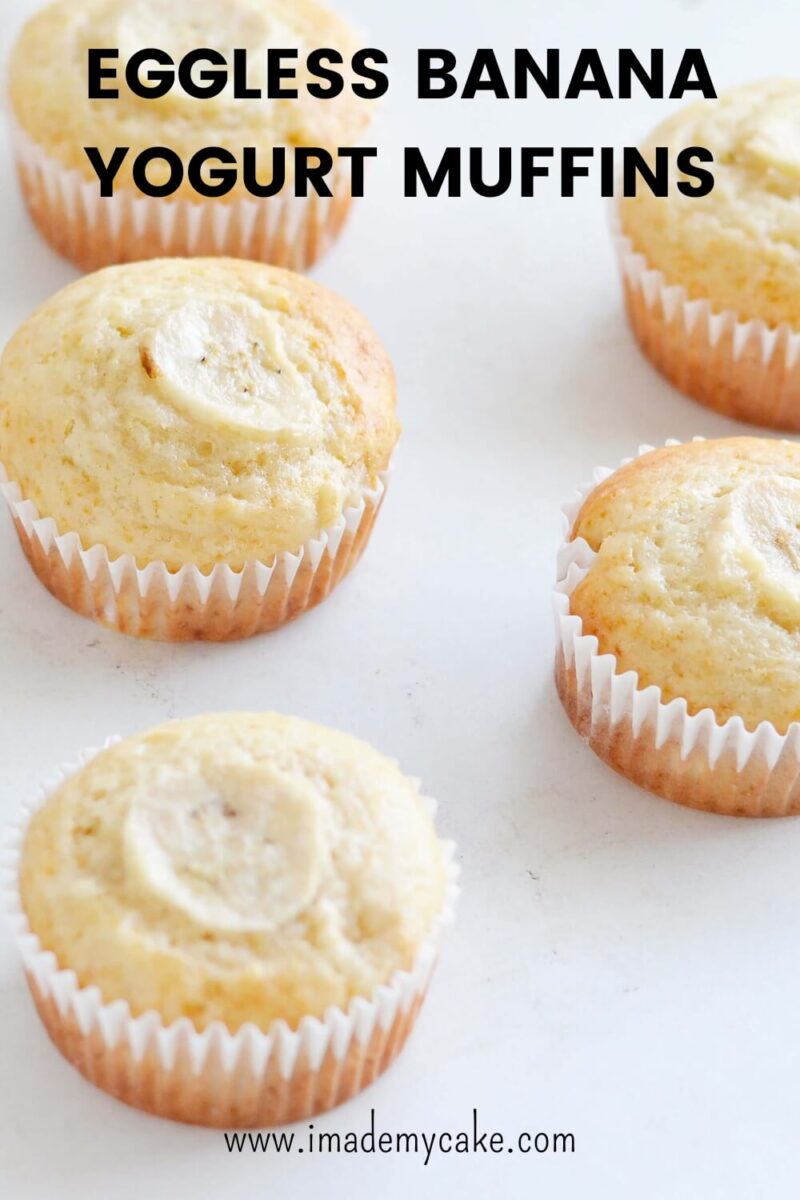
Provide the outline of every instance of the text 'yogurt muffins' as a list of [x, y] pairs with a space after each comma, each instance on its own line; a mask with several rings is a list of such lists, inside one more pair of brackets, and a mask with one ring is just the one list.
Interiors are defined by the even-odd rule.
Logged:
[[601, 471], [568, 514], [570, 536], [561, 551], [556, 596], [558, 689], [570, 719], [600, 757], [636, 783], [680, 803], [732, 815], [777, 816], [800, 812], [800, 445], [755, 437], [673, 444], [641, 455], [614, 472]]
[[108, 747], [56, 787], [31, 817], [19, 854], [17, 917], [29, 986], [48, 1033], [62, 1053], [94, 1083], [131, 1105], [177, 1120], [220, 1126], [257, 1126], [298, 1120], [341, 1103], [375, 1079], [401, 1050], [424, 997], [443, 926], [451, 915], [456, 889], [451, 846], [436, 837], [430, 806], [392, 761], [354, 738], [288, 716], [234, 713], [173, 722]]
[[[87, 270], [115, 263], [167, 255], [229, 255], [265, 261], [302, 271], [326, 251], [341, 229], [351, 203], [349, 166], [335, 155], [338, 148], [362, 144], [375, 105], [346, 86], [338, 97], [316, 98], [307, 92], [306, 55], [322, 47], [337, 50], [346, 67], [361, 44], [345, 22], [312, 0], [60, 0], [34, 16], [24, 28], [11, 56], [9, 83], [18, 170], [25, 199], [38, 228], [57, 250]], [[217, 96], [196, 98], [176, 83], [165, 96], [141, 98], [127, 87], [124, 66], [135, 52], [151, 47], [167, 52], [176, 64], [186, 53], [205, 47], [222, 53], [230, 67], [233, 49], [247, 51], [247, 86], [262, 89], [262, 99], [237, 99], [230, 84]], [[168, 147], [186, 165], [196, 151], [217, 145], [234, 154], [239, 172], [233, 191], [213, 198], [201, 197], [185, 178], [177, 193], [162, 197], [143, 196], [130, 175], [136, 155], [155, 146]], [[314, 146], [334, 155], [330, 197], [294, 195], [293, 148]], [[275, 196], [254, 198], [243, 186], [241, 167], [244, 147], [254, 149], [260, 183], [272, 178], [272, 150], [286, 147], [287, 179]], [[297, 98], [266, 98], [267, 49], [298, 50], [297, 60], [283, 60], [297, 71]], [[118, 98], [88, 99], [87, 53], [98, 48], [119, 50], [119, 59], [104, 62], [116, 69], [116, 79], [103, 85], [118, 88]], [[130, 148], [114, 182], [114, 196], [104, 197], [84, 147], [97, 147], [106, 164], [118, 147]], [[167, 167], [154, 160], [146, 173], [154, 184], [166, 183]]]
[[41, 580], [63, 603], [120, 631], [170, 640], [236, 638], [273, 628], [318, 603], [356, 562], [369, 535], [384, 492], [383, 480], [398, 434], [393, 371], [385, 351], [365, 319], [344, 301], [299, 275], [234, 259], [167, 259], [111, 268], [80, 279], [43, 304], [10, 340], [0, 363], [0, 458], [11, 483], [5, 487], [23, 549]]
[[673, 173], [668, 197], [657, 197], [643, 187], [636, 197], [620, 200], [621, 254], [626, 301], [632, 328], [645, 354], [672, 383], [697, 400], [732, 417], [780, 428], [800, 430], [800, 129], [800, 81], [769, 81], [731, 89], [715, 101], [702, 101], [684, 108], [654, 131], [642, 148], [652, 164], [657, 146], [700, 145], [713, 151], [715, 186], [706, 197], [680, 195]]

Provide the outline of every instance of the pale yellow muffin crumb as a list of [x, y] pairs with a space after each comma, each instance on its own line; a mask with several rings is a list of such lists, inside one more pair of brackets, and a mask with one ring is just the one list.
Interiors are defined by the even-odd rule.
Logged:
[[233, 1032], [246, 1021], [265, 1029], [277, 1018], [295, 1027], [305, 1015], [323, 1016], [329, 1006], [345, 1007], [354, 996], [369, 997], [399, 969], [408, 969], [443, 908], [446, 886], [444, 858], [427, 806], [396, 764], [357, 739], [298, 719], [268, 714], [230, 713], [172, 722], [107, 748], [59, 788], [33, 818], [24, 843], [20, 874], [21, 900], [31, 928], [62, 968], [73, 968], [81, 986], [98, 985], [104, 1001], [127, 1000], [134, 1014], [155, 1009], [167, 1023], [186, 1016], [201, 1029], [218, 1018]]
[[[332, 151], [359, 144], [373, 115], [374, 101], [356, 96], [351, 89], [350, 58], [362, 45], [345, 21], [312, 0], [118, 0], [60, 0], [35, 15], [24, 27], [11, 56], [9, 90], [14, 118], [38, 146], [65, 168], [78, 170], [89, 179], [96, 178], [83, 147], [97, 146], [106, 164], [118, 146], [130, 148], [115, 180], [115, 187], [135, 189], [131, 174], [136, 155], [156, 145], [173, 149], [185, 163], [199, 150], [219, 144], [234, 154], [240, 167], [244, 147], [254, 147], [260, 160], [258, 180], [268, 181], [272, 174], [271, 152], [275, 146], [314, 146]], [[188, 52], [205, 46], [223, 53], [230, 69], [233, 49], [248, 51], [247, 84], [267, 91], [267, 49], [297, 49], [298, 57], [282, 64], [297, 71], [297, 98], [236, 99], [230, 83], [220, 95], [201, 99], [188, 95], [177, 83], [164, 97], [139, 97], [126, 86], [125, 66], [132, 53], [150, 47], [168, 52], [176, 63]], [[347, 85], [339, 96], [321, 99], [310, 96], [305, 85], [313, 80], [304, 64], [309, 51], [331, 47], [343, 56]], [[116, 80], [103, 79], [103, 87], [118, 87], [118, 98], [88, 99], [87, 51], [91, 48], [119, 49], [119, 59], [104, 61], [104, 67], [116, 67]], [[234, 188], [215, 202], [224, 204], [247, 193], [240, 173]], [[148, 179], [155, 184], [163, 182], [168, 170], [154, 161], [148, 169]], [[175, 195], [197, 198], [187, 178]], [[291, 179], [293, 160], [287, 155], [287, 168]], [[164, 69], [150, 62], [145, 69]]]
[[[641, 147], [652, 165], [656, 146], [670, 147], [673, 168], [668, 197], [657, 197], [641, 184], [636, 197], [620, 200], [621, 228], [650, 266], [663, 272], [667, 285], [684, 285], [691, 299], [706, 299], [716, 311], [732, 310], [743, 320], [759, 318], [771, 325], [787, 324], [800, 329], [800, 80], [772, 80], [726, 90], [718, 100], [705, 100], [686, 106], [654, 130]], [[676, 188], [675, 158], [679, 150], [691, 146], [705, 147], [713, 152], [714, 189], [704, 197], [682, 195]]]
[[193, 563], [205, 570], [222, 561], [237, 569], [249, 560], [269, 561], [280, 551], [295, 552], [357, 503], [388, 465], [397, 436], [394, 375], [387, 354], [364, 318], [343, 300], [303, 277], [274, 268], [234, 259], [164, 259], [110, 268], [80, 279], [44, 303], [10, 340], [0, 363], [0, 461], [42, 517], [53, 517], [61, 533], [77, 532], [85, 548], [101, 543], [113, 557], [132, 553], [139, 565], [162, 560], [172, 569]]
[[770, 720], [780, 733], [800, 718], [800, 444], [747, 437], [693, 443], [654, 450], [614, 473], [587, 496], [571, 536], [585, 539], [596, 554], [587, 575], [571, 594], [570, 611], [582, 618], [584, 633], [598, 637], [599, 653], [615, 654], [618, 672], [636, 671], [642, 687], [658, 685], [664, 702], [684, 697], [691, 713], [710, 707], [720, 722], [738, 714], [750, 729]]

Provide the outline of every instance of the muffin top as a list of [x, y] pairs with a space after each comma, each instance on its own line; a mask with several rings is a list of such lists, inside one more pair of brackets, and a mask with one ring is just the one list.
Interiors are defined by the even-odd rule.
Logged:
[[158, 559], [174, 569], [191, 562], [205, 570], [222, 561], [237, 569], [250, 559], [270, 560], [277, 551], [294, 551], [338, 518], [385, 470], [398, 435], [393, 374], [388, 357], [366, 320], [346, 302], [303, 277], [255, 263], [213, 258], [156, 260], [102, 270], [70, 285], [41, 306], [10, 341], [0, 362], [0, 462], [43, 517], [53, 517], [61, 533], [77, 532], [85, 548], [100, 542], [114, 557], [130, 552], [141, 566]]
[[[96, 178], [83, 148], [96, 145], [107, 163], [116, 146], [131, 147], [114, 185], [135, 188], [130, 174], [135, 156], [142, 150], [159, 145], [169, 146], [186, 162], [194, 152], [210, 145], [221, 145], [236, 155], [241, 166], [241, 150], [248, 145], [265, 154], [277, 146], [319, 146], [331, 150], [359, 143], [369, 123], [374, 102], [355, 97], [349, 85], [336, 97], [319, 99], [308, 95], [306, 57], [310, 51], [330, 47], [343, 55], [345, 80], [350, 80], [349, 61], [361, 42], [341, 19], [311, 0], [126, 0], [60, 0], [35, 15], [23, 28], [10, 61], [10, 98], [16, 121], [45, 152], [66, 168], [77, 168], [89, 179]], [[176, 64], [189, 51], [207, 47], [224, 54], [229, 70], [229, 83], [217, 97], [195, 98], [183, 90], [177, 80], [165, 96], [140, 98], [126, 86], [125, 65], [134, 52], [151, 47], [167, 52]], [[298, 57], [283, 64], [296, 70], [297, 98], [267, 99], [267, 49], [298, 49]], [[104, 88], [118, 87], [119, 97], [88, 100], [88, 49], [119, 49], [119, 58], [103, 64], [116, 68], [117, 78], [103, 80]], [[233, 49], [247, 50], [247, 86], [262, 89], [263, 98], [235, 99], [230, 75]], [[153, 184], [162, 182], [157, 161], [148, 166], [148, 177]], [[245, 193], [241, 178], [221, 203]], [[186, 179], [176, 195], [197, 198]], [[270, 178], [271, 161], [259, 167], [259, 179]], [[142, 79], [148, 69], [164, 69], [150, 62], [142, 68]], [[197, 80], [205, 65], [199, 63], [192, 73]], [[287, 169], [291, 175], [291, 156], [287, 156]]]
[[399, 969], [408, 969], [443, 908], [447, 881], [443, 854], [427, 806], [396, 764], [358, 740], [298, 719], [270, 714], [231, 713], [172, 722], [111, 746], [65, 782], [33, 817], [24, 843], [20, 873], [21, 899], [30, 927], [63, 968], [73, 968], [81, 986], [98, 985], [105, 1003], [124, 998], [135, 1015], [154, 1008], [168, 1023], [186, 1015], [201, 1029], [217, 1018], [234, 1031], [246, 1021], [265, 1029], [277, 1018], [295, 1027], [306, 1014], [322, 1017], [329, 1006], [345, 1007], [354, 996], [369, 997]]
[[[671, 148], [670, 192], [668, 198], [657, 198], [641, 185], [638, 196], [620, 201], [622, 229], [651, 266], [662, 271], [668, 284], [684, 284], [691, 299], [707, 299], [717, 311], [732, 309], [743, 319], [760, 318], [772, 326], [785, 322], [800, 329], [800, 81], [764, 81], [725, 92], [717, 101], [701, 101], [684, 108], [656, 129], [641, 148], [652, 164], [656, 145]], [[675, 154], [681, 149], [695, 144], [713, 151], [715, 186], [706, 197], [682, 196], [676, 188]]]
[[571, 538], [584, 538], [596, 555], [586, 577], [571, 594], [571, 612], [583, 618], [584, 633], [597, 636], [600, 652], [616, 655], [618, 671], [637, 671], [640, 686], [659, 685], [664, 703], [682, 696], [692, 714], [710, 706], [720, 722], [738, 713], [750, 730], [766, 719], [781, 732], [800, 718], [800, 444], [744, 437], [679, 445], [651, 451], [614, 473], [588, 495], [575, 523]]

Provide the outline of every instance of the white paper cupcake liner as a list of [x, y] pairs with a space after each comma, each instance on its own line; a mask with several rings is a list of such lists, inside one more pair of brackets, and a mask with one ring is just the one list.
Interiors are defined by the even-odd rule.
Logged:
[[[607, 468], [596, 468], [592, 481], [579, 487], [577, 499], [565, 507], [565, 539], [558, 552], [554, 605], [556, 633], [556, 682], [562, 702], [573, 725], [602, 759], [622, 774], [651, 791], [681, 804], [730, 815], [757, 816], [784, 816], [800, 811], [800, 725], [794, 723], [784, 735], [766, 720], [751, 732], [737, 715], [720, 724], [711, 708], [690, 715], [684, 698], [663, 703], [659, 686], [640, 687], [636, 671], [618, 672], [615, 654], [600, 654], [597, 637], [584, 634], [582, 619], [571, 612], [570, 597], [591, 567], [595, 554], [584, 539], [568, 540], [582, 504], [595, 487], [614, 472]], [[635, 458], [653, 450], [651, 446], [641, 446]]]
[[800, 333], [788, 324], [772, 327], [762, 320], [743, 320], [732, 310], [716, 311], [708, 300], [690, 299], [685, 286], [669, 283], [662, 272], [651, 267], [644, 255], [637, 252], [631, 240], [621, 232], [616, 208], [612, 216], [612, 232], [621, 272], [629, 321], [640, 347], [656, 368], [677, 388], [708, 407], [746, 422], [788, 430], [800, 430]]
[[[33, 813], [66, 778], [88, 762], [98, 751], [89, 749], [75, 764], [64, 768], [24, 810], [8, 841], [4, 898], [34, 1000], [51, 1039], [80, 1072], [99, 1087], [131, 1105], [170, 1119], [221, 1127], [255, 1127], [295, 1122], [326, 1110], [357, 1094], [388, 1067], [403, 1046], [425, 996], [445, 929], [452, 921], [459, 889], [454, 843], [441, 842], [448, 874], [444, 906], [408, 971], [398, 971], [370, 998], [355, 998], [346, 1009], [330, 1008], [321, 1019], [307, 1016], [294, 1031], [283, 1021], [275, 1021], [266, 1032], [249, 1023], [233, 1033], [220, 1021], [199, 1032], [186, 1017], [166, 1026], [155, 1010], [133, 1017], [126, 1001], [104, 1002], [97, 986], [80, 987], [74, 971], [60, 967], [53, 952], [43, 950], [21, 907], [18, 884], [20, 860], [26, 829]], [[435, 802], [425, 798], [434, 816]]]
[[261, 261], [299, 271], [307, 269], [326, 252], [342, 228], [352, 200], [349, 166], [336, 158], [328, 182], [333, 195], [299, 197], [289, 190], [267, 198], [176, 199], [148, 197], [120, 186], [111, 197], [101, 197], [99, 181], [87, 178], [77, 168], [67, 169], [46, 154], [10, 116], [12, 144], [24, 197], [36, 225], [54, 248], [86, 271], [112, 264], [164, 256], [231, 256]]
[[207, 574], [191, 564], [171, 572], [163, 562], [152, 562], [140, 569], [130, 554], [113, 559], [101, 544], [85, 549], [77, 533], [60, 533], [54, 519], [42, 516], [0, 466], [0, 491], [8, 504], [23, 551], [37, 575], [53, 595], [79, 613], [126, 634], [169, 641], [205, 640], [216, 641], [233, 640], [272, 630], [320, 603], [357, 562], [368, 541], [383, 500], [390, 471], [382, 473], [375, 488], [365, 491], [357, 504], [345, 509], [340, 519], [294, 553], [280, 552], [271, 563], [253, 560], [238, 571], [219, 563]]

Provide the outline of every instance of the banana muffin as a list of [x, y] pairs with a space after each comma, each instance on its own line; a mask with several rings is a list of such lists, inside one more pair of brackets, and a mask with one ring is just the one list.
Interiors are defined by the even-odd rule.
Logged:
[[[180, 1077], [180, 1064], [158, 1064], [162, 1085], [143, 1092], [142, 1067], [131, 1058], [135, 1027], [145, 1021], [189, 1034], [195, 1053], [214, 1036], [255, 1039], [259, 1050], [287, 1029], [301, 1045], [287, 1118], [330, 1106], [358, 1089], [361, 1068], [372, 1078], [398, 1053], [425, 989], [415, 971], [445, 912], [451, 883], [447, 848], [436, 835], [429, 807], [395, 763], [350, 736], [275, 714], [231, 713], [172, 722], [109, 747], [57, 787], [33, 816], [24, 838], [19, 873], [21, 907], [39, 953], [56, 957], [52, 973], [74, 971], [74, 994], [96, 996], [78, 1029], [66, 1004], [58, 1011], [50, 988], [29, 971], [33, 993], [50, 1035], [65, 1055], [96, 1083], [131, 1103], [182, 1119], [229, 1124], [237, 1105], [249, 1106], [246, 1124], [282, 1119], [270, 1091], [279, 1073], [276, 1053], [267, 1065], [250, 1049], [236, 1070], [262, 1072], [256, 1097], [240, 1095], [241, 1080], [228, 1079], [224, 1111], [214, 1107], [214, 1064], [194, 1078]], [[318, 1041], [328, 1029], [328, 1050], [342, 1080], [313, 1078], [305, 1030]], [[106, 1013], [123, 1005], [127, 1017], [110, 1045], [90, 1056]], [[394, 993], [395, 1012], [374, 1034], [380, 1046], [357, 1036], [357, 1023], [375, 1024], [381, 995]]]
[[[338, 155], [338, 148], [362, 144], [374, 110], [368, 78], [361, 96], [351, 61], [363, 49], [358, 37], [340, 18], [313, 0], [84, 0], [60, 0], [34, 15], [23, 29], [11, 55], [9, 87], [19, 178], [33, 220], [53, 246], [84, 269], [163, 255], [235, 255], [301, 270], [311, 265], [335, 240], [345, 221], [352, 199], [350, 164]], [[295, 154], [306, 149], [332, 156], [326, 196], [295, 187]], [[337, 95], [308, 66], [309, 55], [323, 49], [335, 51], [344, 85]], [[133, 165], [154, 148], [165, 148], [183, 167], [178, 179], [162, 156], [142, 167], [146, 180], [164, 194], [143, 193]], [[113, 195], [104, 195], [86, 147], [94, 149], [107, 167], [122, 148], [128, 149], [113, 178]], [[119, 54], [103, 58], [102, 88], [117, 94], [89, 98], [88, 53], [99, 48]], [[196, 62], [190, 73], [205, 94], [196, 96], [182, 86], [179, 67], [186, 55], [211, 49], [223, 62]], [[208, 148], [222, 148], [233, 164], [212, 157], [197, 170], [214, 195], [199, 194], [188, 165]], [[168, 56], [166, 63], [149, 58], [137, 69], [142, 88], [128, 86], [127, 69], [132, 56], [151, 47]], [[233, 86], [234, 53], [246, 55], [245, 87], [261, 96], [241, 96]], [[270, 84], [270, 53], [285, 51], [277, 66], [295, 76], [282, 84], [280, 96]], [[249, 152], [254, 158], [260, 195], [247, 186], [243, 162]], [[213, 78], [225, 72], [225, 86], [218, 91]], [[172, 79], [167, 91], [158, 86], [161, 78]], [[309, 91], [308, 84], [322, 87], [321, 96]], [[220, 185], [221, 171], [234, 182]], [[336, 59], [325, 59], [329, 73]]]
[[609, 476], [587, 493], [571, 527], [560, 588], [562, 637], [558, 662], [558, 685], [570, 717], [600, 755], [626, 775], [675, 800], [718, 811], [776, 815], [800, 809], [800, 787], [796, 786], [800, 711], [800, 445], [759, 438], [732, 438], [671, 446], [645, 453]]
[[706, 196], [682, 195], [676, 187], [678, 176], [673, 168], [667, 196], [656, 196], [646, 188], [620, 202], [623, 275], [630, 322], [642, 349], [669, 380], [692, 397], [724, 413], [750, 422], [790, 429], [800, 429], [800, 193], [800, 145], [796, 117], [800, 100], [800, 81], [772, 80], [730, 89], [717, 99], [697, 102], [683, 108], [656, 129], [641, 147], [652, 167], [657, 147], [702, 146], [713, 152], [714, 187]]
[[[129, 632], [168, 638], [229, 638], [273, 627], [318, 602], [355, 562], [368, 537], [397, 435], [394, 374], [388, 356], [364, 318], [345, 301], [299, 275], [233, 259], [165, 259], [107, 269], [74, 282], [39, 308], [11, 339], [0, 362], [0, 458], [15, 491], [17, 529], [34, 568], [49, 588], [71, 607]], [[54, 531], [26, 519], [25, 502], [54, 524]], [[73, 550], [52, 534], [77, 536]], [[131, 569], [115, 572], [110, 566], [122, 556]]]

